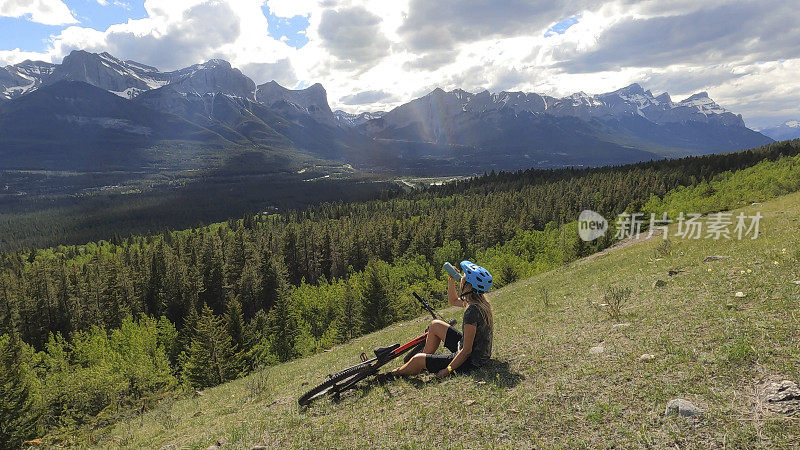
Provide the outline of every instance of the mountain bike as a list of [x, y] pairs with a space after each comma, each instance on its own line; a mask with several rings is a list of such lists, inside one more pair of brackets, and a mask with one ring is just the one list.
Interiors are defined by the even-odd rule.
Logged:
[[[360, 354], [361, 362], [336, 373], [327, 375], [327, 380], [307, 392], [298, 399], [299, 405], [306, 406], [316, 399], [327, 394], [335, 398], [342, 392], [354, 388], [357, 383], [371, 376], [377, 375], [379, 368], [405, 353], [404, 361], [407, 362], [413, 356], [423, 350], [428, 333], [428, 328], [424, 333], [403, 344], [394, 344], [389, 346], [374, 348], [374, 358], [368, 359], [365, 353]], [[425, 310], [429, 312], [433, 319], [442, 320], [430, 304], [422, 298], [416, 292], [412, 292], [414, 296]], [[456, 326], [456, 320], [450, 320], [450, 326]]]

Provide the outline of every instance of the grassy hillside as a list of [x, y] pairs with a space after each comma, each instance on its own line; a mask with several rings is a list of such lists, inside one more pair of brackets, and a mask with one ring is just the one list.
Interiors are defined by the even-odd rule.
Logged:
[[[493, 365], [473, 375], [438, 380], [427, 375], [381, 386], [372, 383], [334, 403], [323, 399], [307, 409], [297, 409], [296, 398], [326, 374], [356, 361], [359, 352], [413, 337], [425, 327], [423, 317], [354, 340], [322, 354], [276, 366], [204, 392], [194, 398], [173, 400], [167, 396], [156, 409], [94, 434], [89, 445], [158, 448], [169, 443], [178, 448], [204, 448], [221, 440], [224, 448], [249, 448], [253, 445], [313, 447], [409, 447], [453, 446], [616, 447], [705, 448], [709, 447], [786, 448], [800, 445], [798, 420], [765, 411], [756, 394], [759, 381], [774, 375], [800, 382], [799, 358], [800, 318], [797, 301], [800, 288], [800, 239], [796, 232], [800, 215], [800, 192], [742, 209], [747, 214], [762, 213], [761, 236], [756, 240], [672, 240], [669, 249], [658, 237], [595, 256], [508, 286], [492, 294], [496, 325]], [[668, 400], [685, 397], [706, 411], [704, 418], [695, 422], [663, 415]], [[632, 297], [622, 305], [622, 316], [613, 320], [598, 306], [609, 287], [630, 288]], [[718, 261], [702, 262], [709, 254], [728, 257]], [[460, 318], [461, 310], [451, 309], [444, 316]], [[653, 354], [653, 359], [641, 360], [642, 354]], [[664, 280], [664, 286], [654, 287], [655, 280]], [[671, 269], [682, 271], [669, 277]]]

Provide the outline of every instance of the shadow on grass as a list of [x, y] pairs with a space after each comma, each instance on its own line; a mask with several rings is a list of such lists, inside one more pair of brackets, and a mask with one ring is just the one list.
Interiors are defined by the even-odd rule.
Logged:
[[[485, 365], [466, 374], [456, 376], [467, 378], [471, 378], [482, 384], [490, 385], [494, 387], [506, 389], [513, 388], [526, 378], [522, 374], [511, 369], [509, 362], [492, 359]], [[430, 378], [422, 378], [418, 376], [412, 376], [405, 379], [407, 383], [420, 390], [430, 383], [442, 381], [434, 376]]]
[[[485, 365], [466, 374], [456, 376], [467, 378], [471, 378], [479, 383], [496, 388], [505, 389], [513, 388], [525, 379], [524, 375], [513, 370], [508, 361], [496, 360], [492, 359]], [[336, 405], [357, 402], [368, 395], [375, 388], [383, 388], [384, 393], [390, 398], [394, 396], [390, 390], [386, 389], [391, 382], [380, 383], [373, 376], [360, 382], [356, 386], [341, 394], [330, 397], [331, 404]], [[412, 376], [402, 379], [407, 383], [417, 389], [422, 389], [432, 383], [444, 381], [432, 376]], [[300, 412], [309, 412], [309, 407], [301, 407]], [[314, 415], [321, 414], [317, 410]], [[323, 415], [328, 413], [324, 411]]]
[[486, 364], [479, 368], [472, 371], [465, 375], [480, 382], [484, 382], [493, 386], [506, 389], [514, 387], [525, 379], [524, 375], [512, 369], [508, 361], [504, 361], [492, 359]]

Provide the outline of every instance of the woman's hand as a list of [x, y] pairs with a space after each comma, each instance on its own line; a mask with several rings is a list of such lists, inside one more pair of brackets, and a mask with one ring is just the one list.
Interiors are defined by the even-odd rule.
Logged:
[[441, 379], [442, 378], [446, 377], [451, 373], [445, 368], [437, 372], [436, 376]]

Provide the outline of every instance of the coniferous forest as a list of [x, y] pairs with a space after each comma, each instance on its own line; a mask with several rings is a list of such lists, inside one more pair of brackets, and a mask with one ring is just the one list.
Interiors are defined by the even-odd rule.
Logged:
[[17, 443], [43, 432], [57, 433], [102, 426], [149, 407], [166, 395], [183, 395], [239, 377], [259, 367], [310, 354], [399, 320], [420, 314], [409, 294], [413, 290], [444, 305], [443, 261], [475, 260], [494, 272], [497, 287], [557, 266], [612, 244], [613, 232], [589, 244], [578, 239], [574, 222], [581, 209], [592, 209], [609, 218], [624, 211], [638, 211], [654, 196], [662, 197], [680, 186], [697, 186], [719, 175], [800, 153], [800, 142], [776, 143], [750, 151], [591, 169], [531, 170], [509, 173], [495, 173], [366, 202], [332, 203], [276, 214], [255, 214], [200, 228], [84, 244], [0, 254], [0, 364], [0, 441]]

